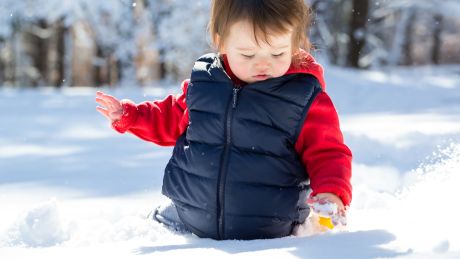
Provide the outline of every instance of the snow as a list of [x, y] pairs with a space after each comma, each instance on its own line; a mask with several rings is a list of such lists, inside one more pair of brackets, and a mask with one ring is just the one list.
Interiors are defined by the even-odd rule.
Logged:
[[[460, 67], [424, 67], [409, 69], [397, 68], [381, 72], [373, 71], [357, 71], [327, 66], [325, 70], [328, 89], [339, 113], [346, 141], [354, 153], [353, 174], [354, 199], [348, 214], [348, 225], [345, 231], [333, 231], [307, 236], [294, 236], [270, 240], [236, 241], [219, 241], [198, 238], [190, 234], [178, 234], [146, 219], [149, 212], [166, 200], [161, 194], [162, 173], [173, 149], [155, 146], [128, 135], [121, 135], [113, 131], [103, 117], [96, 112], [94, 99], [96, 88], [65, 88], [58, 90], [49, 88], [23, 89], [0, 88], [0, 258], [80, 258], [84, 257], [145, 258], [149, 257], [162, 258], [225, 258], [229, 257], [246, 258], [453, 258], [460, 258], [460, 212], [456, 198], [460, 196]], [[180, 88], [178, 84], [167, 88], [150, 88], [104, 89], [121, 98], [130, 98], [137, 102], [149, 99], [159, 99], [170, 93], [177, 93]]]

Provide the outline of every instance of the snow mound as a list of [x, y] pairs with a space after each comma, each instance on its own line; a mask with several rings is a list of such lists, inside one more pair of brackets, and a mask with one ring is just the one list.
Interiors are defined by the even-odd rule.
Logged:
[[21, 216], [8, 232], [7, 242], [11, 245], [21, 245], [33, 247], [46, 247], [56, 245], [69, 239], [69, 232], [66, 225], [62, 221], [58, 208], [57, 201], [54, 199], [50, 200], [50, 201], [40, 204], [26, 212], [25, 215]]
[[98, 215], [94, 215], [81, 219], [75, 220], [70, 240], [64, 244], [71, 247], [91, 246], [95, 245], [110, 244], [130, 241], [137, 242], [155, 242], [159, 240], [175, 238], [176, 234], [166, 229], [158, 223], [146, 218], [145, 216], [138, 214], [140, 212], [122, 213], [117, 214], [116, 212], [112, 211], [114, 214], [110, 217], [109, 212], [100, 210]]
[[460, 225], [460, 211], [458, 208], [458, 199], [460, 196], [460, 144], [452, 144], [446, 149], [441, 151], [434, 157], [440, 161], [425, 165], [412, 172], [408, 181], [414, 184], [408, 184], [406, 189], [402, 191], [399, 202], [396, 203], [394, 207], [389, 210], [393, 215], [393, 225], [388, 227], [406, 243], [417, 244], [417, 247], [412, 247], [421, 251], [429, 249], [434, 252], [442, 253], [452, 249], [456, 250], [460, 249], [460, 237], [459, 233]]
[[[460, 247], [460, 237], [459, 233], [460, 225], [460, 211], [457, 206], [460, 195], [460, 144], [455, 143], [435, 154], [429, 161], [418, 168], [406, 174], [401, 180], [404, 188], [393, 193], [380, 192], [367, 193], [362, 192], [355, 196], [358, 203], [356, 207], [352, 206], [352, 210], [349, 216], [352, 231], [367, 229], [385, 229], [396, 236], [395, 245], [402, 249], [410, 249], [416, 252], [445, 253], [449, 251], [458, 251]], [[382, 180], [381, 185], [388, 184]]]

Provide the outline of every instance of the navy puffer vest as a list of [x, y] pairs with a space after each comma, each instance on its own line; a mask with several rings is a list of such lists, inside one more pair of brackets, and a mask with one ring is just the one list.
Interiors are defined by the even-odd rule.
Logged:
[[235, 86], [223, 69], [222, 62], [216, 54], [209, 54], [198, 59], [194, 66], [187, 92], [186, 100], [190, 118], [188, 129], [177, 141], [171, 158], [165, 170], [162, 193], [171, 198], [176, 205], [180, 219], [198, 236], [216, 239], [250, 239], [282, 237], [290, 234], [295, 225], [304, 221], [309, 212], [306, 202], [308, 186], [308, 175], [294, 147], [309, 108], [316, 95], [322, 90], [315, 77], [305, 74], [293, 74], [246, 85], [241, 89]]

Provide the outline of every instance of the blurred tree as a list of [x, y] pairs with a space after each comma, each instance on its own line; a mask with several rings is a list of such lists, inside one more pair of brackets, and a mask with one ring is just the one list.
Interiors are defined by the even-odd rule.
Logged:
[[184, 79], [190, 76], [191, 69], [196, 59], [205, 53], [210, 51], [207, 29], [207, 25], [209, 18], [209, 9], [210, 5], [209, 0], [198, 0], [194, 1], [184, 0], [166, 1], [159, 1], [164, 5], [156, 11], [159, 16], [157, 27], [157, 45], [160, 50], [162, 62], [164, 63], [164, 69], [169, 78], [176, 81]]
[[31, 62], [31, 65], [27, 67], [27, 71], [29, 71], [29, 76], [30, 82], [29, 84], [34, 86], [43, 85], [47, 71], [47, 63], [48, 65], [47, 55], [48, 51], [47, 46], [47, 42], [51, 34], [51, 30], [49, 29], [46, 21], [41, 19], [34, 23], [28, 23], [23, 25], [22, 35], [23, 47], [23, 52], [27, 55]]
[[387, 63], [391, 65], [404, 64], [412, 64], [412, 57], [411, 53], [412, 45], [412, 36], [416, 15], [416, 10], [413, 8], [406, 8], [397, 12], [392, 13], [392, 15], [397, 14], [398, 18], [391, 17], [396, 21], [397, 18], [398, 21], [391, 25], [395, 27], [395, 32], [392, 38], [390, 53]]
[[349, 37], [350, 41], [349, 43], [348, 60], [347, 65], [358, 68], [360, 67], [360, 59], [361, 53], [366, 43], [367, 32], [366, 31], [366, 27], [368, 19], [369, 0], [353, 0], [352, 14], [350, 23], [349, 32]]
[[440, 63], [441, 55], [441, 35], [443, 28], [443, 16], [438, 13], [434, 15], [433, 28], [433, 43], [431, 59], [433, 64], [438, 64]]
[[[194, 61], [205, 52], [212, 51], [206, 29], [209, 16], [209, 0], [190, 1], [184, 0], [120, 0], [104, 1], [82, 0], [0, 0], [0, 85], [52, 85], [56, 86], [83, 85], [97, 86], [102, 85], [146, 85], [150, 82], [165, 78], [178, 81], [188, 77]], [[402, 65], [460, 63], [460, 1], [456, 0], [366, 0], [306, 0], [317, 14], [310, 35], [316, 54], [324, 55], [331, 63], [341, 66], [351, 66], [361, 68]]]
[[348, 52], [347, 47], [349, 41], [348, 32], [351, 9], [351, 2], [347, 0], [331, 0], [327, 1], [321, 0], [312, 0], [307, 2], [311, 7], [315, 14], [313, 25], [311, 29], [310, 36], [314, 47], [314, 51], [326, 56], [331, 63], [337, 65], [346, 65], [346, 53]]
[[67, 29], [64, 25], [63, 19], [60, 19], [53, 24], [53, 31], [55, 32], [52, 36], [50, 43], [50, 51], [48, 59], [50, 60], [49, 74], [48, 77], [50, 81], [50, 84], [57, 87], [62, 87], [65, 83], [65, 67], [66, 65], [65, 61], [66, 53], [66, 46], [65, 41], [66, 39]]
[[[0, 8], [0, 36], [5, 40], [2, 49], [2, 53], [14, 53], [14, 55], [0, 55], [5, 80], [18, 85], [111, 85], [115, 84], [128, 85], [144, 84], [159, 79], [159, 73], [155, 73], [155, 67], [160, 66], [154, 61], [159, 59], [153, 44], [153, 32], [148, 10], [144, 5], [147, 0], [125, 0], [103, 1], [79, 0], [72, 1], [46, 0], [17, 1], [11, 0], [1, 0], [7, 2], [8, 9]], [[9, 66], [14, 66], [13, 70], [7, 70]]]

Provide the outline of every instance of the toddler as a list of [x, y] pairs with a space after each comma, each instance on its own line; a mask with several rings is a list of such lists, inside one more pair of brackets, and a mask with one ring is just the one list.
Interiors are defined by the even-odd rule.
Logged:
[[[251, 239], [283, 237], [292, 234], [295, 227], [303, 223], [315, 205], [331, 204], [338, 209], [330, 212], [335, 225], [345, 217], [345, 208], [351, 203], [351, 153], [348, 147], [344, 144], [337, 113], [325, 89], [322, 68], [309, 53], [310, 44], [306, 34], [309, 26], [311, 13], [303, 0], [213, 0], [209, 28], [216, 53], [206, 54], [196, 61], [189, 79], [183, 81], [181, 94], [168, 96], [162, 100], [135, 104], [129, 100], [121, 100], [101, 92], [97, 93], [98, 111], [110, 120], [113, 128], [121, 133], [129, 132], [144, 140], [163, 146], [174, 146], [172, 156], [165, 168], [162, 193], [171, 199], [173, 205], [169, 208], [177, 216], [173, 221], [200, 237], [219, 239]], [[157, 210], [155, 218], [164, 218]]]

